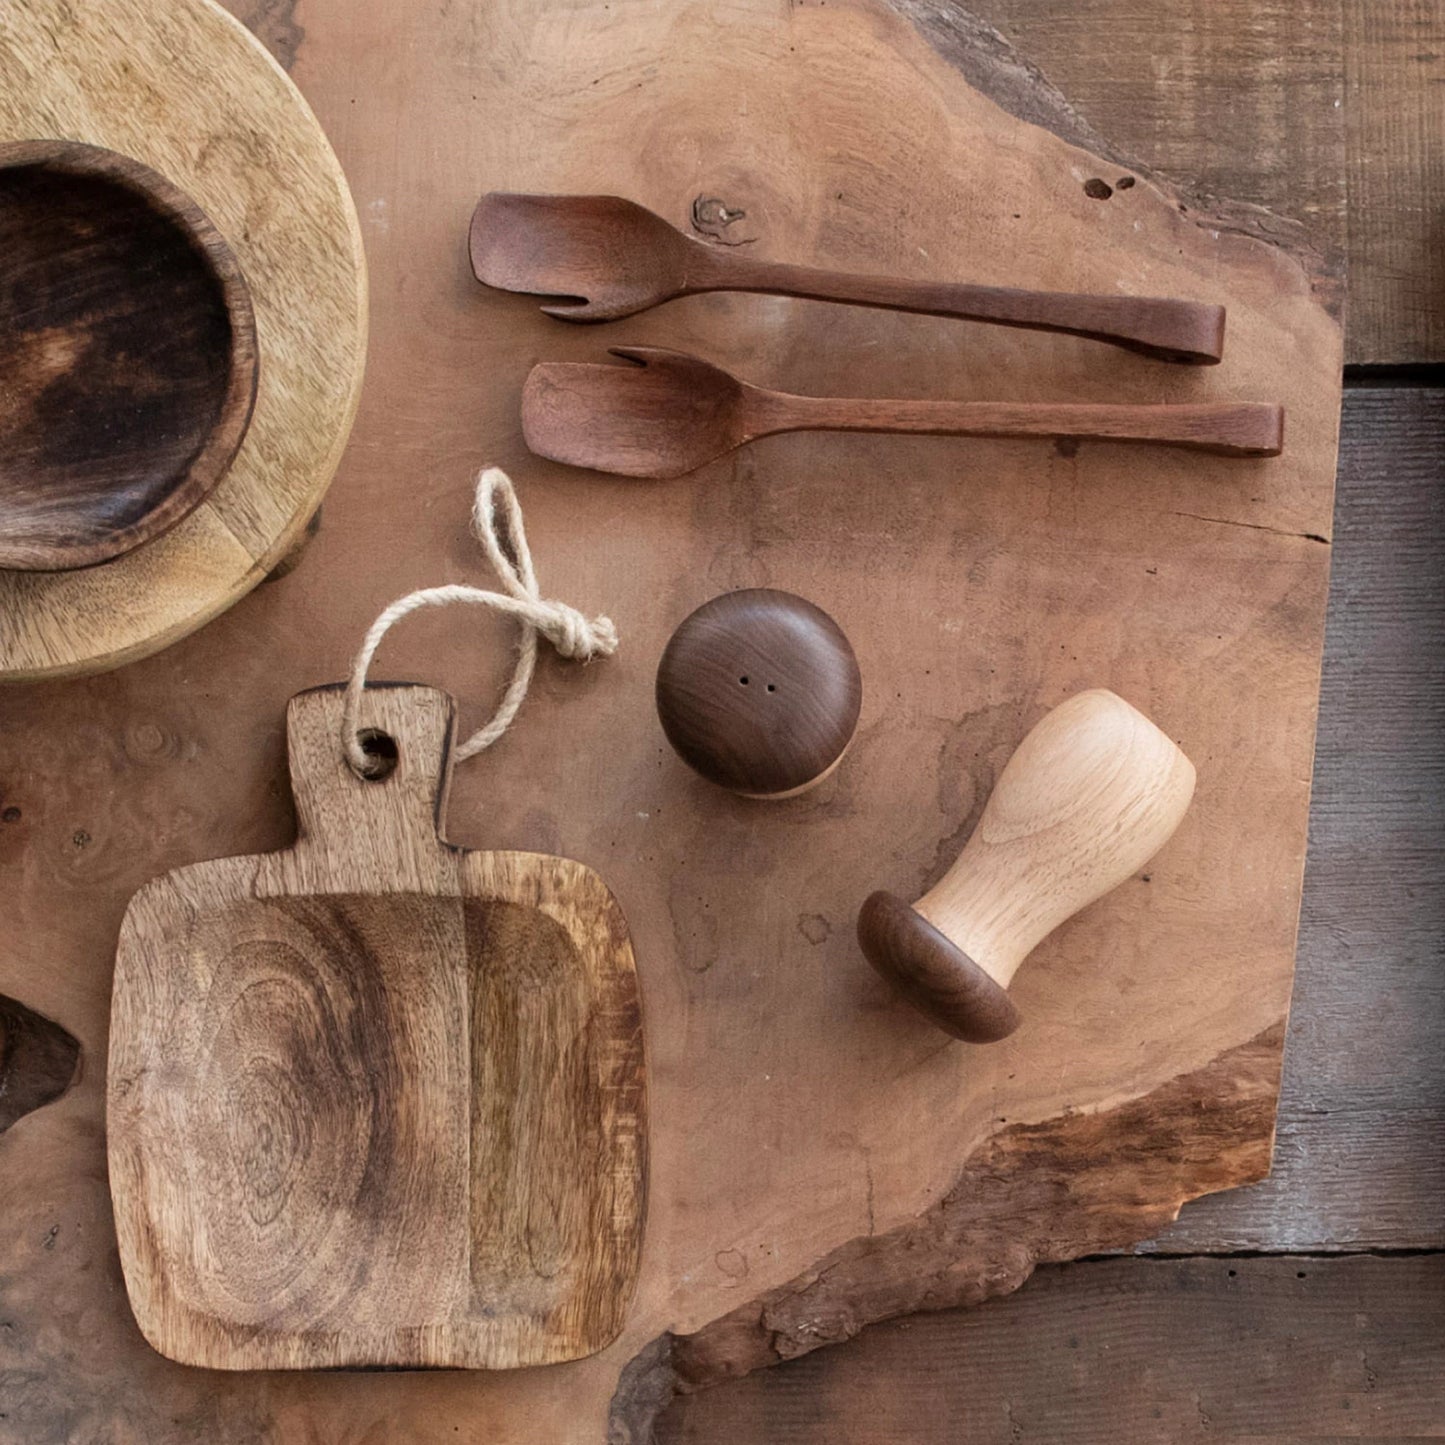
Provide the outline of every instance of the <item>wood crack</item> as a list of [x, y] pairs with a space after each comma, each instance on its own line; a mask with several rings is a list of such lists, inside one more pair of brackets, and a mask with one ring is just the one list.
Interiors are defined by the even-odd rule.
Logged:
[[1186, 511], [1174, 511], [1171, 515], [1222, 525], [1262, 531], [1284, 537], [1300, 539], [1322, 544], [1327, 546], [1331, 545], [1331, 540], [1323, 535], [1310, 532], [1296, 532], [1260, 523], [1255, 523], [1234, 519], [1213, 517]]

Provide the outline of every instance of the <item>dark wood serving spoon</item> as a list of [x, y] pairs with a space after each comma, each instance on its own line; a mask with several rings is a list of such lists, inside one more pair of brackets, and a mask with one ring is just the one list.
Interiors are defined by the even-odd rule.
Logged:
[[1259, 457], [1278, 455], [1282, 446], [1283, 408], [1265, 403], [1214, 403], [1151, 405], [831, 398], [794, 395], [758, 388], [699, 358], [659, 347], [617, 347], [610, 352], [628, 365], [545, 362], [532, 367], [522, 394], [522, 420], [525, 439], [532, 452], [563, 463], [629, 476], [663, 479], [678, 477], [757, 438], [779, 432], [821, 430], [1150, 442], [1230, 456]]
[[1156, 359], [1189, 364], [1216, 364], [1222, 356], [1225, 310], [1221, 306], [1178, 299], [1040, 292], [1000, 287], [858, 275], [759, 260], [695, 241], [646, 208], [618, 197], [533, 195], [495, 192], [484, 196], [475, 209], [470, 230], [470, 256], [477, 279], [496, 288], [553, 297], [544, 312], [569, 321], [598, 322], [629, 316], [676, 297], [710, 291], [753, 292], [841, 302], [1069, 334], [1110, 343]]

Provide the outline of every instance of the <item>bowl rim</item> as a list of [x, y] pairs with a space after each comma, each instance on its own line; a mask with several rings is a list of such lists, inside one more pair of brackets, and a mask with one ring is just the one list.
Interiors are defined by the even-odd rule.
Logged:
[[136, 194], [184, 234], [219, 289], [231, 326], [227, 383], [218, 420], [192, 461], [163, 497], [134, 522], [87, 541], [58, 544], [19, 542], [0, 534], [0, 569], [51, 572], [75, 570], [101, 564], [129, 552], [158, 537], [198, 507], [227, 474], [250, 425], [259, 383], [259, 353], [254, 310], [248, 285], [232, 248], [206, 213], [187, 193], [154, 169], [120, 151], [61, 138], [0, 142], [0, 170], [40, 166], [55, 173], [104, 179]]

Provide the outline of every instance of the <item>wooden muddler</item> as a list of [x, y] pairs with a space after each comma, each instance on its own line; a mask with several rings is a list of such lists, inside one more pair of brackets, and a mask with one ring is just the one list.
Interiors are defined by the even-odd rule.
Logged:
[[1021, 1015], [1006, 991], [1019, 966], [1034, 947], [1061, 923], [1129, 878], [1167, 842], [1189, 806], [1195, 783], [1195, 768], [1175, 743], [1139, 711], [1108, 690], [1092, 690], [1074, 696], [1050, 711], [1025, 738], [1000, 775], [978, 825], [948, 873], [911, 907], [889, 892], [875, 892], [865, 901], [857, 922], [860, 945], [874, 967], [935, 1024], [959, 1038], [977, 1043], [1001, 1040], [1017, 1028]]

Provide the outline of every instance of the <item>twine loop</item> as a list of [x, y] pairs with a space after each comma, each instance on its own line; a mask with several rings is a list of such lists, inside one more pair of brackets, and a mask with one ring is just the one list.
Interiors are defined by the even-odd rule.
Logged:
[[[516, 617], [521, 624], [517, 663], [492, 719], [458, 747], [454, 756], [461, 761], [489, 747], [507, 731], [525, 698], [535, 667], [539, 633], [563, 657], [584, 662], [615, 653], [619, 639], [612, 619], [601, 615], [589, 618], [569, 604], [541, 597], [520, 509], [511, 480], [500, 468], [488, 467], [479, 474], [472, 514], [473, 529], [506, 592], [455, 584], [414, 591], [389, 605], [372, 624], [354, 661], [346, 690], [342, 721], [342, 748], [350, 767], [365, 777], [376, 769], [364, 747], [359, 719], [367, 671], [382, 640], [395, 623], [417, 610], [460, 603], [484, 606]], [[503, 531], [512, 554], [503, 546]]]

